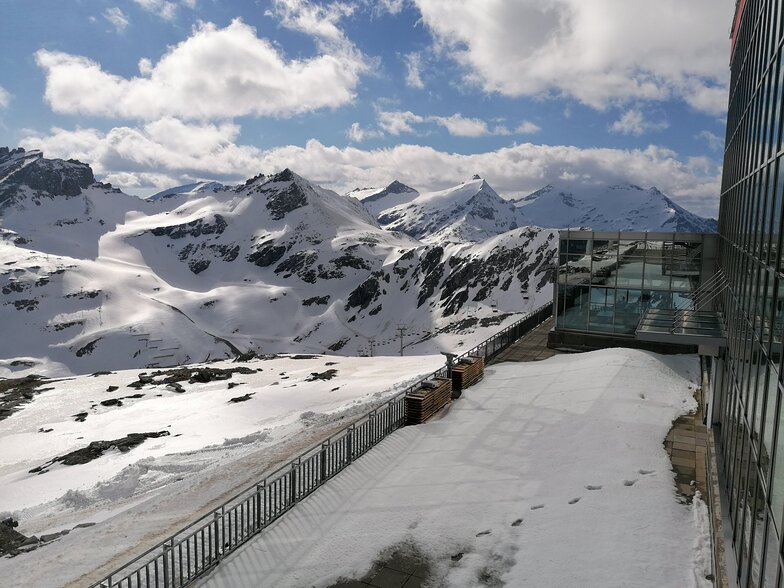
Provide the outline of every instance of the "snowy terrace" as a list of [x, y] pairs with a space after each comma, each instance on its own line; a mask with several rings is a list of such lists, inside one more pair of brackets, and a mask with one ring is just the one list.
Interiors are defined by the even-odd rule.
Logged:
[[[691, 587], [711, 586], [707, 509], [698, 496], [690, 505], [675, 492], [674, 473], [662, 443], [675, 418], [696, 408], [692, 394], [700, 371], [696, 356], [664, 356], [633, 350], [611, 349], [577, 355], [561, 355], [536, 363], [509, 363], [488, 367], [484, 381], [465, 392], [441, 417], [427, 424], [399, 430], [218, 566], [199, 586], [203, 588], [274, 586], [362, 586], [354, 580], [373, 581], [373, 564], [402, 549], [415, 552], [425, 560], [420, 577], [446, 586], [654, 586]], [[398, 576], [398, 587], [409, 576]], [[420, 578], [410, 585], [425, 585]]]

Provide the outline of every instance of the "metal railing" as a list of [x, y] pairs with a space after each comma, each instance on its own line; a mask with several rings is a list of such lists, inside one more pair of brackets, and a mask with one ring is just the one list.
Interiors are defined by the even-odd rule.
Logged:
[[[180, 588], [190, 584], [218, 565], [221, 559], [257, 534], [391, 433], [405, 425], [405, 397], [418, 388], [425, 380], [448, 375], [446, 366], [420, 380], [328, 439], [306, 451], [292, 461], [285, 464], [254, 485], [238, 493], [207, 515], [192, 523], [105, 576], [90, 588]], [[458, 357], [483, 355], [486, 362], [551, 316], [553, 306], [551, 301]]]

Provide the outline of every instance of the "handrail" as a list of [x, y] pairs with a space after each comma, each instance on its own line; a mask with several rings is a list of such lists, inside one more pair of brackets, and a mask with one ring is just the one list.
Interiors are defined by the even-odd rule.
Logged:
[[[212, 510], [103, 577], [89, 588], [181, 588], [192, 583], [217, 565], [221, 559], [264, 529], [304, 498], [392, 432], [406, 425], [405, 398], [428, 379], [448, 376], [448, 368], [444, 366], [421, 379], [317, 445], [313, 446], [289, 462], [285, 463], [256, 483], [237, 493]], [[552, 315], [553, 302], [548, 302], [459, 356], [457, 359], [480, 354], [488, 361]]]

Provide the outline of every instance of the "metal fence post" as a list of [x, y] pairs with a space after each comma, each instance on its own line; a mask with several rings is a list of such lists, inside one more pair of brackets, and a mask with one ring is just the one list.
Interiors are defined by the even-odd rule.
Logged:
[[370, 444], [371, 446], [375, 444], [377, 440], [377, 423], [375, 418], [376, 416], [376, 410], [372, 410], [368, 415], [368, 420], [369, 428], [371, 432], [371, 440]]
[[219, 519], [222, 523], [222, 515], [221, 511], [215, 511], [213, 515], [214, 525], [215, 525], [214, 540], [215, 557], [216, 561], [220, 561], [221, 557], [221, 541], [219, 525]]
[[320, 462], [320, 484], [327, 480], [328, 474], [327, 462], [328, 456], [328, 449], [330, 445], [330, 439], [323, 441], [321, 447]]
[[355, 425], [351, 424], [347, 429], [346, 440], [346, 463], [349, 464], [352, 462], [353, 456], [353, 439], [354, 435]]
[[297, 499], [297, 490], [296, 486], [297, 480], [297, 476], [298, 460], [291, 463], [290, 478], [290, 500], [291, 504], [296, 503]]
[[263, 483], [261, 483], [256, 485], [255, 506], [255, 526], [257, 531], [261, 530], [262, 524], [262, 511], [261, 513], [262, 503]]
[[169, 588], [170, 584], [169, 571], [169, 553], [171, 548], [169, 544], [167, 543], [163, 545], [163, 578], [164, 588]]

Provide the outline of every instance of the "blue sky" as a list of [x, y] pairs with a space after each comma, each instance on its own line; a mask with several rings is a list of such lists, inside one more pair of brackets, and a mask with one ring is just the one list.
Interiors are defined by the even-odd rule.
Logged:
[[199, 178], [233, 182], [288, 166], [309, 179], [342, 192], [356, 186], [382, 185], [396, 178], [422, 190], [441, 189], [478, 172], [504, 195], [517, 196], [554, 182], [614, 183], [622, 181], [659, 186], [695, 212], [716, 215], [725, 117], [732, 0], [551, 0], [351, 0], [324, 2], [305, 0], [114, 0], [5, 0], [0, 35], [6, 41], [0, 62], [0, 145], [42, 148], [48, 157], [76, 157], [92, 164], [99, 177], [140, 195]]

